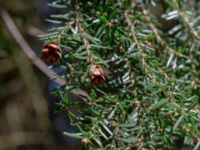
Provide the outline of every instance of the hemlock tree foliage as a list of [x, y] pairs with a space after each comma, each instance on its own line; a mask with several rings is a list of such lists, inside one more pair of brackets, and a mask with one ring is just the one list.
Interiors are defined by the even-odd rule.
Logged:
[[[40, 37], [46, 43], [55, 44], [55, 47], [60, 47], [62, 51], [62, 57], [58, 62], [54, 64], [54, 67], [61, 67], [66, 70], [62, 75], [66, 81], [66, 85], [58, 87], [52, 93], [60, 96], [60, 100], [56, 105], [56, 110], [65, 113], [70, 119], [71, 123], [75, 124], [80, 131], [77, 133], [69, 133], [65, 132], [66, 136], [70, 136], [81, 139], [80, 149], [130, 150], [135, 149], [192, 149], [196, 150], [200, 149], [200, 48], [200, 1], [196, 0], [166, 0], [162, 1], [150, 0], [57, 0], [48, 5], [56, 9], [64, 10], [67, 13], [57, 14], [52, 14], [48, 21], [53, 23], [57, 26], [52, 28], [49, 33]], [[88, 94], [79, 95], [83, 101], [71, 101], [67, 95], [77, 89], [84, 91]], [[76, 114], [72, 109], [73, 107], [81, 107]], [[54, 62], [61, 57], [59, 53], [58, 57], [49, 62]]]

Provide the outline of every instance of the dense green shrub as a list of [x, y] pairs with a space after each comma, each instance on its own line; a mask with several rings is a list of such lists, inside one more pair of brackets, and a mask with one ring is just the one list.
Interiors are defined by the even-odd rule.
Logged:
[[[156, 1], [150, 0], [59, 0], [49, 4], [52, 8], [66, 10], [67, 13], [59, 14], [53, 14], [48, 21], [58, 25], [47, 34], [40, 37], [45, 41], [53, 41], [58, 43], [62, 50], [63, 55], [61, 60], [53, 66], [61, 67], [66, 70], [63, 76], [66, 81], [66, 86], [58, 87], [53, 93], [61, 97], [60, 102], [56, 104], [58, 110], [66, 112], [70, 119], [79, 129], [80, 133], [65, 133], [66, 135], [76, 137], [82, 139], [82, 147], [98, 149], [121, 149], [119, 150], [131, 149], [199, 149], [200, 145], [200, 107], [199, 103], [200, 87], [200, 32], [199, 1], [175, 0]], [[101, 75], [103, 82], [102, 84], [91, 84], [91, 65], [98, 65], [98, 70], [102, 68], [103, 72]], [[80, 89], [88, 93], [81, 96], [83, 101], [70, 101], [67, 95], [72, 91]], [[84, 108], [80, 109], [78, 113], [74, 114], [71, 108], [75, 106], [83, 106], [84, 103]]]

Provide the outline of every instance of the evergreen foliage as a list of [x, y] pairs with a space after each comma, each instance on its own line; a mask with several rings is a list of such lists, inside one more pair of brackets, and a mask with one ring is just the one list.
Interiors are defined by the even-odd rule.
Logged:
[[[55, 66], [63, 67], [66, 70], [63, 76], [66, 80], [66, 86], [57, 88], [53, 93], [61, 96], [61, 99], [56, 108], [60, 111], [64, 111], [78, 128], [80, 133], [63, 133], [70, 136], [82, 139], [82, 147], [89, 149], [125, 150], [132, 149], [192, 149], [196, 150], [200, 149], [200, 71], [200, 18], [199, 14], [200, 2], [197, 0], [167, 0], [163, 1], [143, 0], [58, 0], [48, 5], [57, 9], [65, 9], [68, 13], [58, 14], [52, 14], [48, 21], [57, 25], [55, 28], [51, 29], [49, 33], [40, 37], [43, 41], [54, 41], [58, 42], [62, 49], [63, 53], [62, 59]], [[90, 82], [89, 72], [91, 64], [97, 64], [101, 66], [106, 78], [105, 83], [94, 85]], [[70, 101], [67, 96], [73, 89], [81, 89], [88, 93], [81, 102], [74, 101]], [[84, 106], [84, 108], [79, 110], [78, 114], [75, 114], [69, 109], [74, 106]], [[159, 8], [163, 11], [158, 12]]]

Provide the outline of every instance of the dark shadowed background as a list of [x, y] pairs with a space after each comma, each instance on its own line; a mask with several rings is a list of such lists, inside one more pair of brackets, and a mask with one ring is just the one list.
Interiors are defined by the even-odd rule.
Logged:
[[18, 30], [23, 36], [34, 52], [39, 56], [40, 51], [43, 44], [38, 38], [37, 35], [45, 34], [52, 25], [44, 21], [49, 17], [49, 15], [59, 11], [48, 7], [47, 3], [53, 0], [0, 0], [0, 14], [1, 12], [0, 21], [0, 150], [58, 150], [70, 150], [77, 149], [77, 140], [67, 138], [61, 133], [64, 131], [68, 131], [72, 132], [76, 130], [74, 126], [70, 125], [67, 121], [66, 114], [55, 113], [53, 109], [55, 101], [56, 101], [60, 98], [54, 97], [48, 94], [50, 89], [54, 88], [52, 82], [50, 82], [47, 76], [34, 65], [23, 52], [26, 49], [22, 49], [19, 45], [19, 41], [17, 42], [13, 37], [5, 21], [7, 16], [11, 18], [17, 26]]

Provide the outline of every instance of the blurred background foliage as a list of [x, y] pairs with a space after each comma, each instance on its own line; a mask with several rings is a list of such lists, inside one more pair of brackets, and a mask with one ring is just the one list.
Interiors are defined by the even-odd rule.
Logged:
[[[52, 107], [52, 103], [56, 98], [47, 95], [47, 89], [52, 87], [47, 86], [48, 82], [48, 78], [35, 67], [32, 64], [27, 58], [9, 31], [2, 18], [0, 18], [0, 150], [43, 150], [76, 149], [73, 143], [73, 138], [71, 142], [68, 138], [63, 137], [62, 132], [63, 128], [67, 128], [67, 130], [73, 130], [74, 127], [71, 127], [63, 116], [59, 114], [55, 115]], [[19, 30], [33, 50], [38, 54], [40, 53], [42, 42], [38, 40], [37, 35], [44, 34], [51, 25], [44, 21], [46, 20], [51, 12], [58, 11], [47, 7], [48, 0], [35, 0], [31, 1], [23, 0], [0, 0], [0, 11], [6, 10], [14, 21], [19, 29]]]

